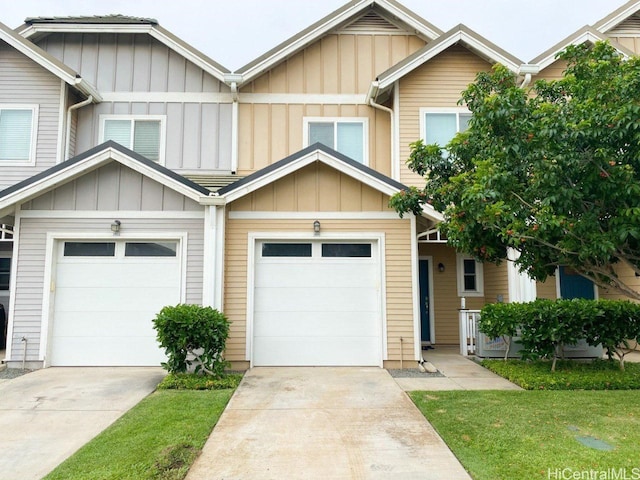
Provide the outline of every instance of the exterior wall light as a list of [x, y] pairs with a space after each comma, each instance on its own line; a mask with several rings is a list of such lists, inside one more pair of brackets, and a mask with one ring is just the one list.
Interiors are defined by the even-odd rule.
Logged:
[[438, 266], [438, 271], [441, 273], [445, 271], [445, 265], [443, 263], [439, 263]]
[[114, 220], [111, 224], [110, 227], [112, 232], [116, 235], [120, 232], [121, 224], [122, 223], [118, 220]]
[[314, 232], [315, 235], [319, 235], [321, 226], [320, 222], [317, 220], [315, 220], [313, 224], [313, 228]]

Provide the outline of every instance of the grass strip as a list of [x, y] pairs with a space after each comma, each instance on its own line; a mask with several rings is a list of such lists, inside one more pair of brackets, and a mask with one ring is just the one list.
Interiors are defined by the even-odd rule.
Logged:
[[133, 479], [137, 480], [150, 479], [175, 480], [183, 479], [200, 451], [231, 397], [233, 389], [221, 390], [158, 390], [146, 398], [59, 466], [45, 478], [49, 480], [60, 479], [107, 480]]
[[[616, 478], [633, 478], [634, 471], [640, 477], [640, 465], [638, 461], [638, 446], [640, 442], [640, 391], [450, 391], [426, 392], [418, 391], [409, 393], [413, 400], [475, 480], [505, 480], [563, 478], [606, 478], [602, 476], [575, 476], [587, 471], [604, 472], [624, 472], [629, 476]], [[603, 445], [609, 449], [603, 450], [596, 448]]]
[[568, 361], [558, 361], [555, 372], [550, 372], [550, 361], [541, 361], [527, 362], [519, 360], [483, 360], [482, 365], [495, 373], [528, 390], [621, 390], [640, 389], [640, 363], [626, 363], [625, 370], [621, 371], [616, 361], [599, 360], [591, 362]]

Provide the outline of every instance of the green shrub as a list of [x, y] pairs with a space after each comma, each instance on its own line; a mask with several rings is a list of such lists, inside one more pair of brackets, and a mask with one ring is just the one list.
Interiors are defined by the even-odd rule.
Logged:
[[169, 390], [212, 390], [233, 389], [237, 388], [243, 376], [242, 374], [225, 374], [219, 377], [215, 377], [210, 375], [198, 375], [187, 373], [173, 373], [167, 375], [160, 383], [157, 388]]
[[549, 361], [532, 361], [510, 360], [505, 362], [501, 360], [483, 360], [482, 365], [490, 370], [527, 390], [617, 390], [640, 389], [640, 364], [629, 364], [624, 372], [619, 369], [616, 362], [605, 360], [596, 360], [592, 362], [585, 362], [566, 360], [557, 361], [556, 372], [550, 372]]
[[161, 365], [171, 373], [188, 372], [192, 367], [196, 373], [201, 372], [217, 377], [221, 377], [227, 364], [223, 357], [230, 324], [224, 314], [212, 308], [195, 305], [180, 304], [175, 306], [166, 306], [158, 313], [153, 321], [157, 334], [157, 339], [167, 355], [168, 360]]
[[478, 328], [482, 332], [491, 338], [502, 338], [507, 346], [505, 354], [505, 361], [508, 357], [512, 338], [516, 335], [518, 327], [522, 322], [521, 317], [525, 310], [523, 304], [513, 303], [497, 303], [493, 304], [488, 304], [484, 306], [481, 312]]

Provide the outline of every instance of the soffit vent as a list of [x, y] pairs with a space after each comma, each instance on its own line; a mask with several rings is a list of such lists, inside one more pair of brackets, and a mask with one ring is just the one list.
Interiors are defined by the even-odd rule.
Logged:
[[390, 35], [388, 34], [406, 35], [408, 32], [377, 13], [373, 11], [369, 11], [360, 17], [352, 23], [344, 27], [337, 33], [344, 34], [379, 34]]
[[640, 36], [640, 15], [636, 13], [625, 20], [607, 32], [607, 35], [614, 37], [619, 35], [634, 36]]

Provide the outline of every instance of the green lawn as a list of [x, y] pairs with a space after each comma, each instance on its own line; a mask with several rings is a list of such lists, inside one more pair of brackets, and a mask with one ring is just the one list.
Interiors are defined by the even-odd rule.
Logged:
[[158, 390], [145, 399], [48, 475], [46, 479], [118, 480], [123, 479], [159, 479], [168, 480], [184, 478], [189, 467], [201, 449], [233, 393], [232, 389], [222, 390]]
[[[572, 472], [582, 472], [586, 470], [604, 471], [625, 468], [628, 478], [640, 478], [640, 391], [474, 391], [410, 392], [410, 396], [475, 480], [503, 480], [565, 478], [549, 476], [549, 468], [552, 473], [568, 469]], [[567, 478], [604, 478], [580, 476]]]

